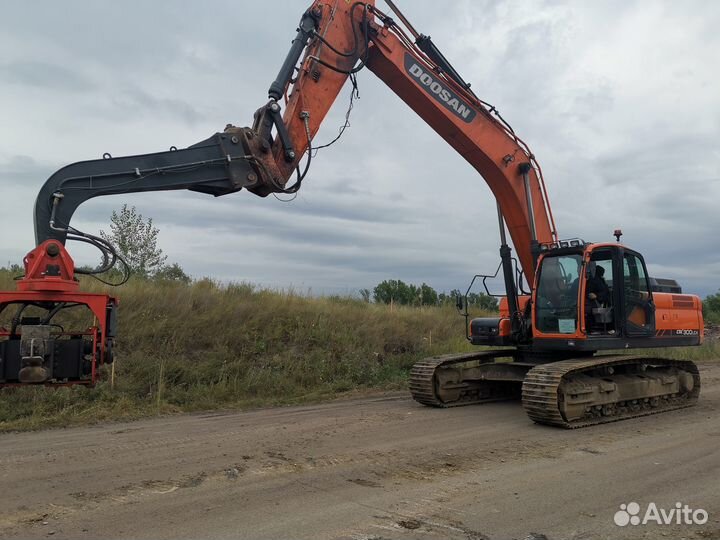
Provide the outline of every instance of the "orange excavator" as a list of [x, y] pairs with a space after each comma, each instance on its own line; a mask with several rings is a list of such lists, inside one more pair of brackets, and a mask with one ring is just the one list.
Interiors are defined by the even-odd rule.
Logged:
[[[691, 406], [697, 401], [700, 389], [699, 369], [691, 362], [644, 355], [616, 354], [616, 350], [700, 345], [704, 335], [699, 297], [682, 293], [674, 282], [650, 279], [642, 255], [621, 244], [618, 230], [615, 243], [588, 243], [578, 238], [559, 239], [540, 167], [529, 147], [491, 105], [479, 99], [428, 36], [418, 33], [391, 1], [387, 1], [392, 14], [382, 12], [372, 1], [318, 0], [303, 14], [289, 52], [268, 92], [269, 101], [255, 112], [252, 128], [231, 126], [188, 148], [128, 157], [111, 157], [71, 164], [54, 173], [40, 190], [35, 207], [36, 247], [25, 258], [25, 274], [18, 282], [16, 291], [0, 293], [0, 311], [15, 305], [11, 326], [0, 330], [0, 384], [94, 384], [99, 366], [112, 361], [112, 348], [116, 336], [117, 300], [109, 295], [80, 293], [77, 274], [106, 272], [123, 259], [109, 243], [69, 225], [78, 205], [96, 196], [148, 191], [185, 189], [215, 196], [246, 190], [260, 196], [299, 191], [312, 163], [314, 136], [343, 86], [365, 68], [373, 72], [453, 148], [478, 171], [497, 199], [501, 262], [497, 270], [506, 285], [498, 317], [468, 319], [467, 298], [458, 298], [458, 307], [465, 312], [468, 339], [475, 345], [503, 347], [422, 360], [411, 369], [410, 388], [414, 399], [429, 406], [446, 407], [519, 397], [530, 418], [535, 422], [573, 428]], [[94, 270], [77, 269], [65, 247], [67, 239], [89, 243], [102, 250], [104, 263]], [[79, 306], [89, 307], [97, 322], [89, 330], [71, 331], [53, 325], [53, 319], [60, 311]], [[486, 283], [489, 276], [476, 276], [474, 280]], [[506, 235], [517, 250], [514, 258]]]

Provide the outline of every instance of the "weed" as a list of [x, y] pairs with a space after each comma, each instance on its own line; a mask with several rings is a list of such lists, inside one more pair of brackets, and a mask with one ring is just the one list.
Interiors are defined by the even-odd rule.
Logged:
[[[345, 391], [367, 388], [397, 388], [402, 387], [413, 362], [427, 355], [470, 350], [464, 339], [463, 322], [453, 307], [428, 307], [418, 308], [370, 304], [358, 299], [337, 297], [313, 298], [290, 291], [279, 292], [263, 290], [246, 283], [223, 285], [205, 279], [192, 284], [135, 280], [110, 292], [120, 297], [119, 337], [115, 350], [115, 386], [110, 388], [109, 371], [95, 389], [29, 387], [0, 390], [0, 430], [50, 427], [187, 411], [293, 403], [330, 397]], [[69, 310], [59, 322], [73, 328], [89, 326], [93, 320], [80, 310]], [[0, 270], [0, 289], [14, 289], [10, 273]], [[82, 289], [99, 293], [105, 288], [91, 280], [84, 280]], [[3, 313], [0, 326], [6, 326], [13, 313]]]
[[[387, 306], [344, 297], [312, 298], [290, 291], [267, 291], [245, 283], [222, 285], [207, 279], [190, 284], [136, 280], [110, 292], [121, 297], [114, 388], [109, 387], [109, 372], [96, 387], [47, 388], [43, 387], [6, 388], [0, 391], [0, 431], [54, 427], [114, 420], [127, 420], [152, 415], [223, 408], [243, 408], [318, 400], [356, 389], [404, 387], [412, 364], [424, 356], [474, 350], [464, 338], [463, 320], [452, 306], [428, 307]], [[708, 340], [702, 347], [654, 350], [663, 356], [701, 360], [720, 356], [718, 340]], [[81, 310], [69, 310], [62, 322], [73, 328], [93, 323]], [[11, 271], [0, 269], [0, 290], [14, 290]], [[104, 287], [87, 278], [81, 285], [88, 292], [104, 292]], [[5, 326], [12, 315], [4, 312], [0, 326]]]

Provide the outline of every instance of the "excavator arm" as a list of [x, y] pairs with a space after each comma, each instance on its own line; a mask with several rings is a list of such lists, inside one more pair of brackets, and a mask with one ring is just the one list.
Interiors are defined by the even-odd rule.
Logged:
[[558, 240], [540, 169], [528, 147], [496, 113], [495, 109], [478, 99], [428, 37], [417, 33], [398, 11], [411, 36], [390, 17], [377, 10], [373, 1], [352, 3], [336, 0], [316, 0], [302, 17], [289, 52], [268, 93], [269, 102], [256, 111], [252, 127], [227, 126], [224, 131], [186, 149], [142, 155], [80, 162], [62, 168], [43, 185], [35, 205], [36, 244], [52, 238], [64, 243], [72, 215], [80, 204], [96, 196], [136, 192], [186, 189], [218, 196], [246, 189], [258, 195], [296, 191], [308, 171], [314, 136], [347, 80], [365, 66], [374, 73], [479, 172], [494, 194], [528, 282], [533, 283], [538, 246]]
[[[78, 233], [70, 226], [71, 218], [82, 203], [98, 196], [166, 190], [188, 190], [219, 196], [245, 189], [259, 196], [298, 191], [309, 166], [301, 174], [299, 166], [304, 154], [310, 154], [311, 142], [322, 121], [346, 80], [360, 54], [365, 54], [367, 43], [354, 47], [360, 33], [369, 37], [371, 16], [364, 4], [356, 4], [344, 10], [329, 9], [327, 4], [317, 1], [302, 17], [291, 50], [269, 92], [269, 101], [254, 113], [253, 127], [226, 126], [225, 130], [185, 149], [172, 148], [164, 152], [114, 158], [107, 153], [99, 160], [78, 162], [64, 167], [52, 175], [42, 187], [36, 199], [34, 218], [36, 242], [38, 246], [49, 240], [56, 240], [64, 245], [70, 233]], [[324, 39], [322, 34], [332, 30], [333, 47], [351, 51], [332, 59], [333, 68], [314, 69], [310, 72], [302, 71], [295, 79], [296, 65], [302, 54], [308, 57], [321, 54]], [[281, 103], [291, 83], [293, 87], [291, 100], [283, 117]], [[295, 184], [287, 188], [289, 179], [297, 173]], [[308, 79], [316, 83], [305, 90]]]
[[[126, 193], [184, 189], [220, 197], [244, 189], [263, 197], [273, 193], [293, 193], [299, 190], [312, 162], [314, 136], [347, 80], [366, 67], [376, 75], [482, 175], [497, 199], [501, 239], [501, 252], [510, 312], [520, 312], [509, 249], [505, 237], [506, 224], [528, 283], [534, 283], [536, 262], [542, 245], [554, 242], [557, 238], [540, 168], [528, 147], [490, 105], [479, 99], [428, 37], [417, 33], [392, 3], [388, 2], [407, 30], [373, 5], [375, 1], [318, 0], [303, 14], [289, 52], [269, 90], [267, 102], [255, 112], [252, 127], [228, 127], [189, 148], [115, 158], [107, 154], [102, 159], [71, 164], [54, 173], [39, 191], [34, 210], [36, 246], [25, 258], [25, 275], [17, 282], [17, 292], [0, 292], [0, 313], [12, 305], [18, 306], [9, 331], [0, 330], [0, 385], [40, 382], [95, 383], [97, 365], [112, 362], [112, 346], [116, 331], [117, 300], [109, 295], [81, 293], [76, 274], [105, 272], [122, 259], [109, 242], [71, 227], [72, 216], [80, 205], [94, 197]], [[96, 325], [82, 332], [59, 332], [51, 320], [65, 308], [86, 306], [96, 318]], [[67, 239], [93, 244], [103, 252], [103, 263], [95, 270], [77, 269], [65, 246]], [[29, 312], [37, 309], [46, 313], [30, 316]], [[437, 179], [440, 191], [445, 179]]]

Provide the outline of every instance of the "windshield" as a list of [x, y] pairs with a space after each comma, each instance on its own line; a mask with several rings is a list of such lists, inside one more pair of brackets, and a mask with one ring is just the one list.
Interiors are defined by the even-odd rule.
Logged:
[[544, 257], [541, 267], [537, 295], [536, 316], [536, 325], [539, 332], [548, 333], [574, 334], [577, 327], [577, 322], [579, 279], [582, 263], [582, 256], [578, 254]]

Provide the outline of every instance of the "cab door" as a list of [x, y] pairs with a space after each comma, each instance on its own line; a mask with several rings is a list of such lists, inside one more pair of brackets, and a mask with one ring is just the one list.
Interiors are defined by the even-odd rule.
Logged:
[[622, 279], [622, 287], [620, 291], [624, 325], [624, 334], [629, 337], [636, 337], [653, 336], [655, 332], [655, 307], [644, 261], [640, 255], [629, 250], [621, 250], [620, 270]]
[[[623, 280], [621, 272], [618, 270], [620, 257], [618, 253], [620, 249], [616, 246], [602, 246], [592, 250], [585, 270], [586, 276], [586, 284], [584, 297], [586, 318], [586, 332], [594, 337], [603, 336], [618, 337], [624, 325], [624, 312], [619, 308], [620, 304], [617, 289], [622, 287]], [[596, 314], [595, 308], [600, 308], [611, 311], [609, 314]], [[589, 294], [593, 292], [597, 293], [593, 299]]]

